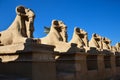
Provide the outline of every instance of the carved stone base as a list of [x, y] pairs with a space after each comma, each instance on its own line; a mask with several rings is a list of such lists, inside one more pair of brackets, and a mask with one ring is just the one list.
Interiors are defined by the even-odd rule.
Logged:
[[5, 46], [1, 46], [0, 49], [0, 60], [1, 58], [0, 67], [0, 75], [3, 75], [1, 76], [0, 76], [0, 80], [3, 76], [4, 79], [10, 78], [8, 79], [14, 80], [18, 79], [31, 80], [56, 80], [56, 71], [55, 62], [53, 54], [52, 54], [54, 50], [54, 46], [41, 45], [33, 43], [29, 44], [18, 44]]

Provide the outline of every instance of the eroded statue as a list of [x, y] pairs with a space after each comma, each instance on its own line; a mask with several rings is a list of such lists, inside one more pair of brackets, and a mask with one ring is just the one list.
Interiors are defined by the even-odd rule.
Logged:
[[40, 39], [40, 42], [41, 44], [54, 45], [59, 42], [67, 42], [67, 29], [66, 31], [67, 27], [62, 21], [56, 20], [52, 20], [50, 31], [47, 36]]
[[105, 37], [101, 39], [103, 40], [102, 41], [103, 49], [110, 50], [111, 50], [111, 40]]
[[63, 23], [65, 22], [59, 21], [58, 21], [61, 28], [61, 32], [60, 33], [63, 39], [63, 42], [67, 42], [68, 37], [67, 30], [67, 26]]
[[86, 32], [83, 30], [79, 28], [75, 27], [74, 30], [73, 36], [70, 42], [68, 43], [73, 43], [77, 44], [78, 49], [79, 48], [83, 48], [81, 47], [85, 48], [83, 47], [88, 47], [88, 36], [87, 32]]
[[67, 36], [68, 38], [67, 33], [67, 27], [62, 21], [56, 20], [52, 20], [52, 22], [51, 26], [50, 31], [47, 36], [39, 39], [39, 43], [42, 44], [52, 45], [56, 47], [55, 48], [54, 51], [63, 52], [69, 52], [80, 51], [80, 49], [78, 49], [76, 45], [68, 43], [67, 42]]
[[98, 49], [102, 49], [102, 37], [99, 35], [95, 33], [93, 33], [92, 36], [91, 40], [89, 42], [89, 47], [94, 47]]
[[26, 40], [26, 38], [33, 38], [34, 25], [33, 22], [34, 24], [34, 19], [35, 15], [33, 11], [32, 10], [27, 8], [23, 6], [19, 6], [17, 7], [16, 8], [16, 14], [17, 14], [15, 19], [12, 24], [11, 24], [7, 30], [0, 32], [0, 45], [8, 45], [16, 43], [24, 43]]

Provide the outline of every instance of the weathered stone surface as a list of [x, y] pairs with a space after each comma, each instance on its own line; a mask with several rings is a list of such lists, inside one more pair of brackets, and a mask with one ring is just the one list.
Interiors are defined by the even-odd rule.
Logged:
[[[1, 51], [1, 49], [0, 51], [0, 75], [1, 75], [4, 75], [3, 80], [8, 78], [12, 80], [12, 79], [14, 80], [15, 78], [15, 80], [19, 79], [30, 80], [46, 80], [50, 79], [52, 80], [56, 80], [56, 71], [54, 55], [53, 54], [54, 50], [54, 46], [46, 45], [34, 43], [27, 43], [23, 44], [9, 45], [8, 45], [5, 47], [6, 46], [1, 46], [0, 49], [4, 47], [4, 48], [9, 49], [8, 52], [7, 53], [5, 49]], [[9, 53], [10, 48], [12, 50], [14, 50], [10, 52]], [[10, 74], [14, 76], [11, 78]], [[1, 77], [1, 76], [0, 77], [1, 80], [2, 80]], [[14, 52], [15, 50], [16, 50], [16, 52]], [[5, 53], [2, 52], [5, 51]]]
[[80, 51], [84, 51], [76, 47], [72, 44], [71, 43], [67, 43], [67, 31], [66, 33], [67, 29], [67, 26], [61, 21], [57, 20], [53, 20], [52, 23], [50, 31], [46, 37], [42, 38], [39, 39], [39, 43], [42, 44], [52, 45], [55, 46], [55, 50], [53, 51], [64, 52], [69, 52]]

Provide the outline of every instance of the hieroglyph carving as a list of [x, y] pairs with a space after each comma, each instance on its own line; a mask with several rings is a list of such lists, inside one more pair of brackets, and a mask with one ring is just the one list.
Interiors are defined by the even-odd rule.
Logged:
[[79, 28], [75, 27], [74, 30], [73, 36], [70, 42], [68, 43], [73, 43], [77, 44], [77, 45], [79, 48], [84, 47], [88, 47], [88, 36], [87, 32], [86, 32], [83, 30]]
[[28, 38], [33, 38], [34, 25], [33, 22], [34, 24], [34, 19], [35, 15], [33, 11], [27, 8], [22, 6], [18, 6], [17, 8], [16, 6], [16, 12], [17, 14], [15, 19], [12, 24], [11, 24], [7, 30], [0, 32], [0, 45], [9, 45], [15, 43], [22, 43], [20, 42], [24, 43], [27, 37]]

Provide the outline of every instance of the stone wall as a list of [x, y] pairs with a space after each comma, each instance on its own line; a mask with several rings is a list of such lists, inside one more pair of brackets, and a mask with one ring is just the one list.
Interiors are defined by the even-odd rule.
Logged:
[[65, 80], [104, 80], [112, 78], [115, 78], [116, 76], [120, 76], [120, 55], [116, 55], [112, 54], [108, 55], [109, 54], [98, 54], [80, 53], [68, 53], [64, 54], [60, 53], [54, 53], [50, 51], [42, 51], [44, 50], [37, 52], [21, 52], [13, 54], [1, 54], [0, 57], [5, 57], [9, 56], [9, 58], [19, 55], [19, 56], [15, 61], [1, 62], [0, 65], [0, 76], [1, 78], [4, 74], [4, 78], [10, 78], [14, 79], [19, 78], [23, 78], [27, 80]]
[[73, 53], [71, 54], [68, 53], [64, 54], [58, 54], [55, 56], [61, 56], [57, 59], [56, 60], [57, 79], [60, 80], [104, 80], [114, 78], [114, 79], [119, 75], [120, 77], [120, 72], [119, 72], [120, 67], [118, 62], [120, 62], [120, 56], [118, 55], [110, 54], [112, 55], [101, 54], [97, 54], [81, 53]]

